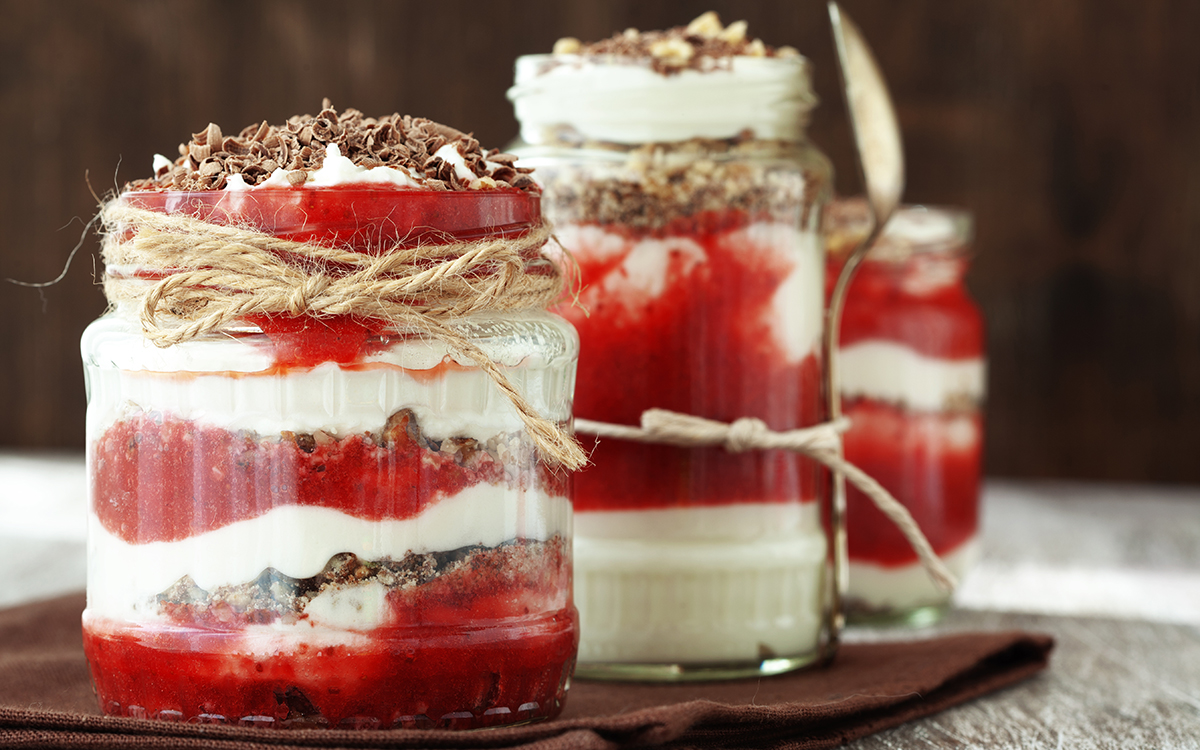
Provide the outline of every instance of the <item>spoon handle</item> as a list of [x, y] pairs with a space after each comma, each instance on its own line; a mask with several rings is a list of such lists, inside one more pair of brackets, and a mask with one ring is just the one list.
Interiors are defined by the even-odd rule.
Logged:
[[[888, 220], [899, 204], [904, 182], [904, 165], [898, 122], [886, 85], [867, 43], [853, 21], [831, 0], [828, 7], [844, 92], [858, 160], [872, 214], [872, 227], [867, 236], [847, 257], [833, 289], [827, 309], [824, 332], [825, 386], [828, 419], [835, 420], [842, 416], [838, 359], [841, 319], [850, 282], [868, 251], [881, 235]], [[825, 660], [832, 659], [838, 648], [845, 622], [844, 602], [849, 580], [846, 520], [846, 492], [844, 474], [834, 471], [830, 508], [831, 542], [833, 546], [831, 567], [829, 633], [823, 656]]]

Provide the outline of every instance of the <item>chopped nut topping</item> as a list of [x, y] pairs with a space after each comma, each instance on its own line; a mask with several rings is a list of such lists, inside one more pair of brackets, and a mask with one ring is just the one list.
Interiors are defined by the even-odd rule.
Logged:
[[656, 41], [650, 45], [650, 54], [667, 65], [675, 67], [684, 67], [696, 52], [693, 46], [686, 41], [676, 38], [667, 38]]
[[553, 54], [574, 54], [578, 53], [582, 46], [582, 44], [579, 39], [572, 37], [565, 37], [556, 41], [553, 50]]
[[828, 190], [828, 175], [815, 166], [805, 168], [803, 180], [797, 180], [791, 167], [779, 169], [780, 144], [742, 137], [724, 141], [696, 139], [675, 144], [649, 144], [628, 150], [626, 161], [607, 165], [543, 165], [537, 171], [551, 199], [543, 202], [543, 212], [555, 224], [592, 223], [655, 231], [681, 220], [734, 208], [750, 214], [791, 215], [798, 211], [803, 225], [808, 225], [812, 211]]
[[[698, 36], [707, 39], [717, 38], [723, 31], [722, 25], [716, 12], [712, 11], [707, 11], [687, 25], [686, 30], [689, 35]], [[735, 22], [740, 23], [745, 27], [745, 21]]]
[[630, 28], [605, 40], [584, 44], [573, 38], [560, 39], [554, 46], [554, 54], [605, 55], [649, 59], [654, 69], [663, 74], [676, 73], [686, 68], [701, 69], [715, 60], [722, 60], [737, 56], [766, 57], [797, 57], [798, 53], [791, 47], [784, 47], [777, 50], [764, 44], [760, 39], [747, 40], [747, 23], [739, 20], [724, 27], [715, 11], [708, 11], [695, 19], [685, 27], [677, 27], [663, 31], [640, 31]]
[[734, 44], [741, 44], [745, 39], [748, 26], [747, 22], [742, 19], [731, 24], [716, 35], [716, 38]]

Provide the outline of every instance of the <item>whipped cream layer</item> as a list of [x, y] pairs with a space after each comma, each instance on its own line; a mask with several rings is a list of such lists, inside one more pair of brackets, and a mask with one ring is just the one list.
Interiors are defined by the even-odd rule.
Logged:
[[517, 58], [514, 86], [507, 92], [521, 126], [521, 138], [531, 144], [543, 144], [565, 129], [580, 140], [630, 144], [683, 141], [695, 138], [730, 139], [748, 130], [760, 139], [799, 140], [814, 100], [807, 61], [802, 58], [766, 58], [738, 56], [712, 61], [711, 68], [700, 70], [687, 69], [667, 75], [655, 71], [648, 60], [603, 56], [563, 55], [530, 55]]
[[[847, 597], [848, 606], [862, 608], [864, 613], [911, 610], [922, 606], [939, 605], [948, 601], [950, 596], [935, 586], [919, 561], [897, 566], [885, 566], [851, 560], [849, 566], [849, 585]], [[975, 535], [941, 558], [951, 572], [959, 579], [978, 562], [982, 553], [980, 539]]]
[[[433, 504], [417, 517], [401, 520], [367, 521], [324, 507], [282, 506], [260, 516], [178, 541], [129, 544], [105, 530], [93, 513], [89, 521], [88, 609], [94, 616], [133, 620], [155, 619], [155, 597], [187, 574], [202, 590], [250, 582], [269, 567], [292, 578], [307, 578], [318, 574], [335, 554], [350, 552], [365, 560], [402, 559], [408, 551], [418, 554], [451, 550], [476, 545], [490, 548], [509, 540], [547, 541], [557, 535], [570, 538], [572, 519], [568, 498], [548, 496], [544, 492], [478, 483]], [[341, 603], [353, 608], [354, 593], [346, 590]], [[355, 627], [372, 625], [368, 611]], [[360, 595], [370, 599], [372, 583]]]
[[826, 545], [818, 504], [814, 503], [754, 504], [610, 512], [583, 512], [575, 515], [575, 601], [581, 616], [580, 662], [651, 663], [757, 662], [771, 657], [792, 658], [815, 650], [821, 629], [822, 589]]
[[[723, 234], [715, 241], [727, 252], [742, 254], [752, 252], [790, 269], [776, 290], [762, 322], [771, 330], [777, 344], [788, 362], [798, 362], [819, 347], [823, 328], [824, 304], [824, 249], [819, 234], [784, 223], [761, 221]], [[590, 264], [625, 254], [620, 263], [601, 278], [591, 279], [579, 298], [586, 309], [592, 297], [611, 303], [620, 303], [631, 317], [639, 318], [673, 285], [692, 274], [703, 272], [707, 259], [705, 247], [686, 235], [672, 235], [631, 240], [628, 236], [595, 225], [563, 224], [555, 231], [562, 246], [585, 254]]]
[[902, 405], [914, 410], [937, 411], [946, 409], [955, 404], [980, 404], [985, 397], [985, 363], [982, 357], [957, 360], [928, 357], [902, 344], [879, 340], [870, 340], [840, 348], [839, 377], [842, 396], [847, 399], [863, 397]]
[[[203, 424], [270, 435], [285, 431], [312, 433], [319, 430], [338, 436], [380, 430], [392, 414], [407, 407], [415, 412], [423, 432], [431, 438], [470, 437], [480, 440], [525, 429], [515, 409], [488, 375], [478, 368], [457, 366], [439, 341], [415, 340], [397, 343], [351, 367], [327, 362], [311, 369], [297, 368], [274, 374], [271, 350], [248, 339], [216, 336], [160, 349], [147, 342], [129, 319], [109, 315], [93, 324], [84, 335], [83, 350], [92, 354], [87, 372], [89, 392], [88, 439], [94, 442], [112, 423], [129, 414], [158, 411]], [[561, 366], [558, 357], [531, 356], [535, 348], [498, 342], [489, 353], [508, 365], [508, 378], [542, 416], [559, 421], [569, 421], [575, 368]], [[577, 344], [573, 328], [555, 316], [539, 315], [528, 323], [554, 322], [527, 334], [559, 339], [543, 350], [568, 356]]]
[[701, 664], [719, 662], [750, 664], [773, 658], [807, 658], [817, 649], [822, 627], [822, 590], [826, 553], [825, 533], [817, 529], [767, 541], [709, 541], [575, 538], [575, 601], [580, 613], [580, 663]]
[[[264, 340], [237, 334], [257, 333], [259, 329], [250, 327], [224, 334], [210, 334], [166, 347], [158, 347], [144, 338], [142, 329], [130, 313], [120, 312], [100, 317], [85, 330], [81, 345], [85, 359], [126, 370], [192, 373], [261, 373], [275, 369], [274, 353]], [[490, 359], [506, 367], [522, 366], [534, 368], [566, 364], [577, 351], [579, 338], [571, 325], [558, 316], [545, 312], [496, 313], [462, 319], [454, 324], [455, 330], [472, 340]], [[437, 339], [414, 336], [409, 338], [385, 333], [391, 338], [384, 350], [366, 354], [354, 367], [384, 364], [410, 370], [431, 370], [446, 362], [473, 367], [473, 360], [451, 353], [446, 345]]]
[[576, 537], [596, 540], [695, 541], [755, 542], [788, 539], [820, 532], [819, 508], [816, 502], [797, 503], [740, 503], [727, 505], [616, 511], [578, 511], [575, 516]]

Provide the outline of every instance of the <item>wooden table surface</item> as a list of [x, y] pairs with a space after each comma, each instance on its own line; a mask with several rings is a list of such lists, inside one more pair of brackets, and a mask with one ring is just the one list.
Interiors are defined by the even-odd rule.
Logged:
[[[956, 609], [936, 628], [925, 630], [852, 630], [850, 639], [907, 638], [959, 630], [1020, 628], [1052, 633], [1058, 640], [1050, 669], [1038, 677], [1010, 689], [853, 743], [854, 750], [893, 748], [1200, 748], [1200, 489], [1155, 486], [991, 481], [986, 486], [983, 509], [984, 557], [956, 595]], [[0, 453], [0, 564], [7, 574], [0, 607], [82, 589], [85, 578], [84, 470], [81, 455]]]

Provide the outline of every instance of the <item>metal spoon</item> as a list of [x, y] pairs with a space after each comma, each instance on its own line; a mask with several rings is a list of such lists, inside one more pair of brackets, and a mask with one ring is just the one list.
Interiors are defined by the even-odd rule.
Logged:
[[[826, 389], [829, 418], [833, 420], [842, 417], [838, 372], [839, 328], [847, 290], [854, 273], [870, 248], [876, 241], [899, 204], [904, 182], [904, 162], [897, 119], [886, 85], [872, 54], [859, 29], [834, 1], [828, 4], [842, 81], [859, 163], [873, 219], [869, 234], [847, 257], [830, 297], [825, 325]], [[848, 566], [846, 540], [846, 506], [844, 477], [839, 473], [834, 475], [834, 492], [831, 516], [834, 546], [831, 595], [832, 612], [830, 634], [825, 656], [830, 659], [836, 651], [844, 624], [843, 602], [848, 584]]]

